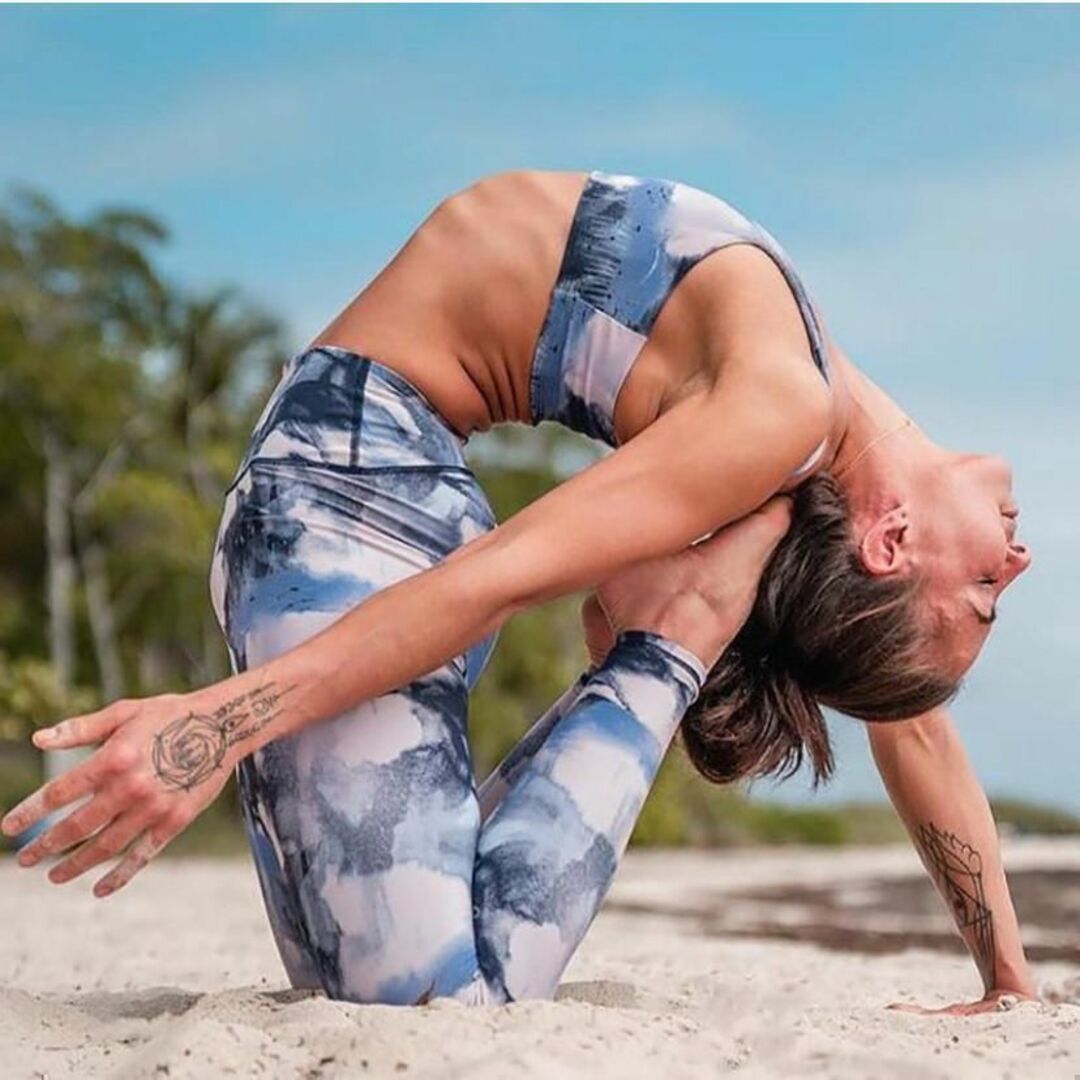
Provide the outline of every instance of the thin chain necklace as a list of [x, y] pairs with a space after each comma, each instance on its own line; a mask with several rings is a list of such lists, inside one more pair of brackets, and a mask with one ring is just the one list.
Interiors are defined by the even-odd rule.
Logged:
[[906, 427], [914, 426], [914, 421], [906, 414], [900, 423], [879, 434], [864, 447], [840, 470], [832, 473], [833, 479], [838, 479], [853, 468], [869, 451], [885, 439]]

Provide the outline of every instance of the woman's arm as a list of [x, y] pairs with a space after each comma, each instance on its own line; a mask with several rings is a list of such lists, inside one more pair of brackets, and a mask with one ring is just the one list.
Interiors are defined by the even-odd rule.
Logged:
[[994, 1007], [1001, 992], [1034, 997], [1034, 990], [1004, 872], [997, 833], [990, 807], [947, 710], [941, 707], [909, 721], [876, 723], [867, 725], [873, 757], [897, 811], [935, 885], [949, 907], [983, 979], [985, 998], [976, 1006], [952, 1006], [949, 1011], [968, 1012]]
[[510, 615], [567, 594], [589, 588], [642, 560], [674, 553], [763, 504], [822, 438], [828, 423], [829, 397], [816, 370], [801, 357], [800, 374], [739, 385], [737, 381], [684, 399], [634, 439], [567, 480], [488, 533], [471, 541], [437, 566], [374, 594], [316, 637], [248, 674], [252, 682], [299, 687], [291, 704], [244, 747], [248, 749], [385, 692], [440, 666], [501, 626]]
[[[269, 742], [392, 690], [435, 669], [497, 629], [513, 613], [561, 595], [588, 588], [641, 560], [678, 551], [763, 504], [825, 435], [830, 421], [830, 396], [816, 369], [800, 354], [789, 364], [733, 365], [718, 387], [687, 396], [631, 441], [563, 483], [495, 529], [463, 546], [440, 564], [372, 594], [320, 633], [265, 663], [192, 693], [121, 702], [36, 733], [35, 744], [46, 750], [107, 741], [90, 759], [39, 789], [3, 819], [4, 832], [16, 834], [46, 814], [94, 792], [95, 798], [35, 844], [31, 859], [74, 845], [119, 814], [147, 831], [129, 854], [135, 868], [118, 876], [120, 885], [214, 799], [235, 762]], [[77, 861], [59, 873], [70, 876], [87, 868]]]
[[[643, 559], [673, 553], [763, 504], [822, 438], [829, 422], [829, 393], [815, 368], [801, 355], [790, 366], [771, 365], [767, 378], [736, 374], [713, 390], [686, 397], [626, 445], [576, 474], [496, 528], [466, 544], [436, 566], [372, 594], [323, 631], [272, 660], [192, 694], [180, 695], [177, 705], [206, 716], [225, 708], [238, 758], [269, 741], [391, 690], [435, 669], [500, 627], [512, 614], [563, 595], [588, 588]], [[82, 743], [86, 724], [77, 717], [49, 747]], [[250, 695], [262, 693], [256, 708]]]

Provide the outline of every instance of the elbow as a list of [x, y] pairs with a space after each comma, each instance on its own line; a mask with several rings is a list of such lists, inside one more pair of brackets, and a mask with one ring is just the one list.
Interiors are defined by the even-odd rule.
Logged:
[[816, 367], [807, 363], [805, 357], [799, 357], [800, 366], [785, 372], [777, 389], [777, 398], [786, 417], [793, 437], [802, 444], [798, 449], [800, 453], [810, 454], [830, 433], [834, 418], [834, 397], [833, 392]]
[[786, 364], [756, 375], [754, 384], [746, 390], [748, 415], [755, 417], [754, 444], [773, 447], [773, 464], [781, 481], [802, 465], [830, 434], [834, 419], [834, 393], [815, 366], [801, 355]]

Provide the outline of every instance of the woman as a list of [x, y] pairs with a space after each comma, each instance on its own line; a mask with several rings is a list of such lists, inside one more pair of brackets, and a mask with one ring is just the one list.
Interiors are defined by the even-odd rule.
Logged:
[[[1015, 538], [1016, 512], [1006, 463], [938, 448], [833, 343], [787, 255], [766, 231], [717, 198], [682, 183], [609, 174], [514, 172], [489, 177], [442, 202], [384, 269], [282, 373], [226, 498], [210, 584], [237, 674], [203, 691], [120, 703], [35, 736], [42, 748], [107, 741], [89, 761], [45, 786], [4, 820], [9, 832], [89, 792], [95, 797], [23, 852], [27, 864], [96, 835], [51, 872], [62, 881], [127, 848], [95, 892], [118, 888], [216, 796], [233, 764], [277, 942], [294, 981], [360, 1000], [416, 1001], [444, 993], [479, 1001], [548, 993], [600, 899], [667, 734], [680, 719], [693, 761], [718, 781], [791, 768], [807, 752], [819, 778], [831, 767], [819, 702], [874, 722], [867, 729], [887, 785], [936, 883], [951, 904], [985, 981], [984, 1009], [1005, 992], [1031, 993], [988, 808], [943, 708], [984, 642], [998, 595], [1031, 561]], [[656, 559], [701, 567], [693, 545], [790, 490], [796, 493], [794, 523], [774, 556], [747, 624], [718, 651], [707, 586], [700, 577], [671, 592], [702, 612], [675, 635], [605, 612], [614, 647], [551, 710], [482, 793], [492, 818], [482, 826], [463, 727], [468, 692], [483, 668], [501, 624], [515, 612], [570, 592], [658, 573]], [[616, 448], [499, 526], [461, 451], [469, 436], [497, 422], [560, 422]], [[600, 594], [582, 612], [596, 639]], [[732, 565], [751, 589], [757, 573]]]

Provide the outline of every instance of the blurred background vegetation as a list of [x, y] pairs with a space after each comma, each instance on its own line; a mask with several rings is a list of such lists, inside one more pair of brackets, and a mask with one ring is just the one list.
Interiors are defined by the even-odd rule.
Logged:
[[[168, 237], [166, 225], [141, 211], [110, 208], [73, 220], [42, 192], [16, 190], [0, 203], [0, 496], [5, 512], [0, 520], [0, 808], [7, 808], [42, 782], [42, 758], [27, 742], [33, 728], [122, 697], [181, 691], [215, 682], [229, 673], [227, 653], [209, 603], [208, 581], [211, 550], [225, 491], [259, 412], [288, 354], [287, 329], [234, 288], [194, 295], [160, 271], [160, 252]], [[751, 801], [742, 789], [710, 786], [692, 774], [679, 748], [670, 753], [633, 837], [641, 844], [864, 843], [897, 840], [905, 836], [889, 806], [871, 804], [809, 810]], [[579, 595], [526, 612], [503, 627], [495, 654], [472, 696], [470, 723], [478, 777], [487, 772], [587, 663], [578, 617]], [[501, 522], [602, 451], [597, 445], [553, 424], [533, 429], [509, 426], [472, 439], [466, 451]], [[232, 785], [222, 798], [170, 847], [170, 851], [235, 851], [243, 845]], [[1020, 831], [1077, 832], [1080, 822], [1066, 814], [1021, 803], [995, 803], [999, 822]]]

